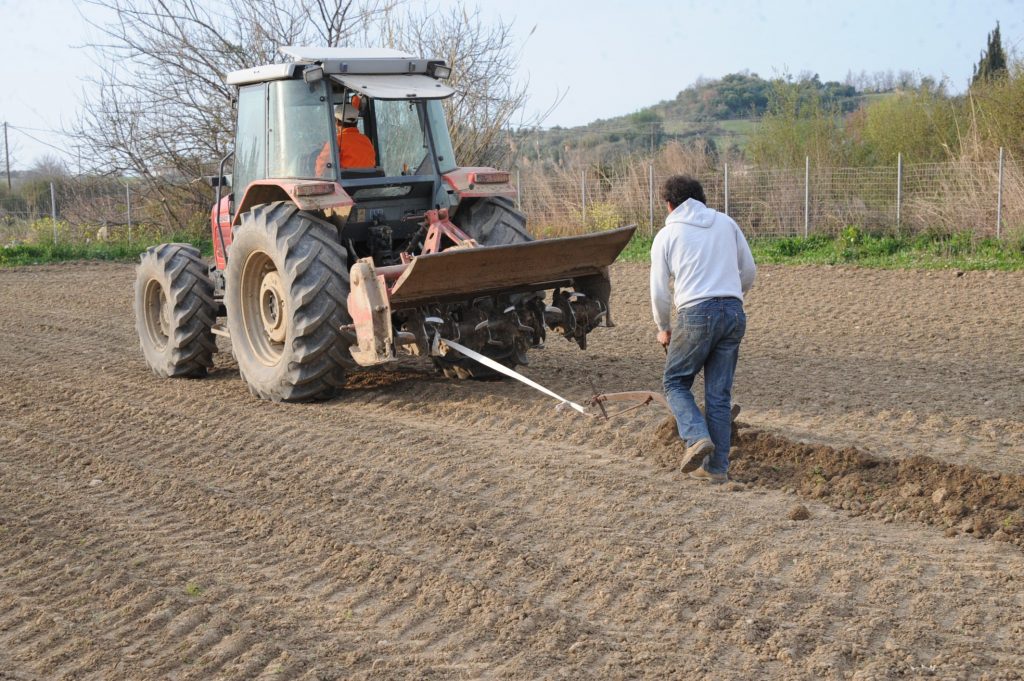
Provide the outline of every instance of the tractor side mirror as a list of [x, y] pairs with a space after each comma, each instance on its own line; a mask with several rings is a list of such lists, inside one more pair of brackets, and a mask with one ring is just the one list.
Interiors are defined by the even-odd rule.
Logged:
[[222, 187], [231, 187], [231, 178], [230, 174], [225, 176], [207, 176], [204, 178], [212, 188]]

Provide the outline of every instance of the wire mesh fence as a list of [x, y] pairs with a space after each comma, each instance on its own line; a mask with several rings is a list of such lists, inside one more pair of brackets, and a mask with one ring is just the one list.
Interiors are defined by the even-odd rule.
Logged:
[[[704, 186], [709, 205], [730, 214], [749, 236], [798, 236], [837, 233], [850, 225], [872, 233], [971, 232], [980, 237], [1024, 235], [1024, 167], [1019, 163], [996, 159], [871, 167], [807, 167], [800, 169], [766, 169], [737, 164], [709, 167], [695, 173]], [[54, 180], [40, 179], [22, 181], [12, 193], [0, 194], [0, 246], [18, 243], [65, 242], [169, 236], [186, 223], [203, 232], [213, 194], [185, 180], [156, 188], [135, 178], [62, 177]], [[567, 235], [633, 224], [650, 234], [663, 224], [665, 208], [658, 194], [669, 172], [655, 172], [655, 165], [637, 162], [614, 173], [593, 171], [513, 171], [513, 179], [519, 190], [519, 204], [537, 236]]]
[[[19, 183], [11, 194], [0, 195], [0, 247], [24, 243], [83, 243], [108, 240], [142, 240], [148, 237], [168, 236], [181, 230], [181, 215], [193, 215], [192, 224], [198, 225], [209, 207], [191, 193], [169, 183], [158, 192], [133, 178], [83, 177], [62, 177], [52, 179], [32, 179]], [[171, 214], [168, 210], [168, 196], [178, 193], [180, 200]]]
[[[871, 167], [807, 167], [803, 169], [767, 169], [727, 165], [695, 173], [703, 185], [710, 206], [729, 213], [749, 236], [804, 236], [814, 234], [834, 234], [851, 225], [872, 233], [918, 233], [924, 231], [956, 232], [969, 231], [980, 237], [997, 237], [1024, 232], [1024, 167], [1015, 162], [957, 162]], [[662, 225], [665, 212], [659, 193], [667, 173], [654, 173], [654, 165], [648, 165], [643, 173], [633, 167], [616, 176], [601, 175], [588, 171], [549, 175], [516, 173], [522, 210], [529, 216], [533, 230], [543, 235], [572, 234], [634, 223], [651, 233]]]

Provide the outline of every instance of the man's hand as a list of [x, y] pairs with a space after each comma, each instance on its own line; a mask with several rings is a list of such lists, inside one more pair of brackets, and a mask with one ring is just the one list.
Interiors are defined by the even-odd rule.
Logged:
[[659, 331], [657, 335], [657, 340], [660, 345], [667, 350], [670, 343], [672, 334], [671, 330], [666, 330], [664, 331]]

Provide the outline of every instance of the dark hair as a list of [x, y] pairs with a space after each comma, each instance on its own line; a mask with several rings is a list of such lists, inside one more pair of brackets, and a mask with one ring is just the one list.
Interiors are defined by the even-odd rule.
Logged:
[[669, 203], [673, 209], [684, 203], [687, 199], [692, 198], [706, 204], [706, 198], [702, 185], [694, 178], [687, 175], [675, 175], [668, 178], [662, 187], [661, 198]]

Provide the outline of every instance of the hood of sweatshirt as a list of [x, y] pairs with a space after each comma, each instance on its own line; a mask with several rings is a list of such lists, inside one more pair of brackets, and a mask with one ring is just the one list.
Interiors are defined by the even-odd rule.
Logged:
[[681, 223], [707, 228], [713, 224], [717, 212], [699, 201], [691, 198], [687, 200], [673, 211], [666, 220], [666, 224]]

